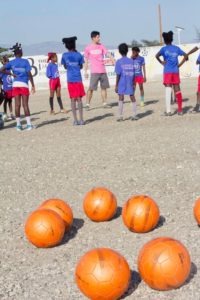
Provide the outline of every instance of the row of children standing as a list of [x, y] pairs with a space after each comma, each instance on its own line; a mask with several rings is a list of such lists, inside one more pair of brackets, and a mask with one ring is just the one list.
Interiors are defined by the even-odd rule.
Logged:
[[[119, 96], [119, 114], [117, 121], [123, 120], [123, 104], [125, 95], [129, 95], [132, 102], [132, 120], [137, 120], [136, 107], [136, 103], [134, 95], [136, 84], [139, 84], [141, 97], [141, 106], [144, 106], [144, 93], [143, 84], [146, 80], [146, 75], [144, 58], [139, 55], [140, 50], [136, 47], [132, 47], [132, 58], [127, 58], [128, 46], [124, 43], [119, 45], [119, 51], [122, 57], [115, 63], [114, 58], [100, 42], [100, 33], [94, 30], [91, 34], [92, 43], [86, 47], [84, 54], [85, 62], [83, 57], [76, 49], [76, 37], [64, 38], [63, 42], [68, 50], [62, 57], [61, 63], [67, 71], [67, 81], [68, 89], [71, 101], [71, 106], [74, 119], [73, 125], [84, 125], [82, 98], [85, 94], [80, 71], [84, 63], [85, 68], [84, 73], [86, 78], [88, 78], [87, 70], [89, 62], [91, 70], [90, 83], [87, 93], [86, 108], [89, 110], [93, 92], [97, 87], [100, 81], [102, 101], [105, 108], [110, 107], [107, 101], [107, 88], [109, 88], [109, 83], [104, 64], [104, 55], [107, 55], [115, 65], [116, 79], [116, 84], [115, 89]], [[28, 104], [29, 95], [28, 82], [30, 80], [32, 87], [32, 92], [36, 92], [31, 72], [31, 67], [27, 59], [23, 59], [21, 45], [16, 44], [13, 48], [15, 59], [10, 62], [4, 60], [4, 65], [0, 70], [1, 77], [13, 76], [13, 90], [12, 94], [15, 98], [15, 109], [17, 125], [16, 127], [18, 131], [22, 130], [20, 115], [21, 101], [23, 106], [27, 122], [26, 130], [33, 129], [30, 119], [30, 112]], [[178, 114], [182, 116], [182, 95], [180, 89], [179, 67], [188, 59], [188, 55], [198, 50], [200, 47], [196, 47], [187, 54], [180, 49], [179, 47], [172, 45], [173, 37], [173, 32], [163, 33], [163, 38], [166, 46], [161, 48], [156, 57], [161, 64], [164, 65], [164, 78], [163, 82], [166, 88], [166, 116], [171, 115], [170, 101], [171, 102], [172, 87], [174, 87], [178, 105]], [[56, 53], [48, 53], [48, 59], [49, 63], [46, 74], [49, 79], [50, 95], [49, 101], [51, 110], [50, 113], [54, 115], [54, 110], [53, 99], [56, 92], [58, 102], [61, 112], [65, 113], [62, 102], [60, 93], [61, 87], [57, 63], [57, 57]], [[197, 98], [197, 104], [194, 111], [199, 111], [200, 105], [200, 78], [199, 80]], [[7, 97], [10, 110], [12, 116], [11, 94], [8, 91]], [[178, 55], [185, 56], [180, 65], [178, 62]], [[78, 105], [79, 119], [77, 116], [77, 107]], [[163, 56], [164, 60], [160, 60], [160, 56]], [[200, 63], [200, 56], [197, 62]]]

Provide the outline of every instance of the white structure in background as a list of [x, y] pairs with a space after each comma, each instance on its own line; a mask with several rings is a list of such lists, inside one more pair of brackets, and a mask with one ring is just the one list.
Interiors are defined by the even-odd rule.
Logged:
[[181, 40], [180, 35], [181, 31], [185, 30], [184, 29], [184, 28], [177, 26], [175, 26], [175, 27], [177, 31], [178, 45], [181, 45]]

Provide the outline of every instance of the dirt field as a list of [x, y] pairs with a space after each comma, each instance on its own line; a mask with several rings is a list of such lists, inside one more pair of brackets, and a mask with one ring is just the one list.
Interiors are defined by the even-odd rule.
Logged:
[[[200, 116], [188, 113], [189, 109], [195, 104], [197, 79], [182, 80], [185, 115], [181, 116], [163, 117], [164, 107], [164, 90], [160, 81], [145, 84], [146, 105], [143, 109], [138, 106], [139, 120], [134, 122], [129, 119], [132, 109], [130, 103], [125, 103], [125, 122], [116, 123], [117, 107], [117, 96], [111, 88], [107, 97], [112, 104], [112, 109], [103, 109], [101, 105], [99, 92], [94, 94], [92, 109], [88, 112], [84, 111], [86, 126], [72, 126], [72, 113], [49, 116], [48, 91], [38, 91], [30, 100], [33, 124], [37, 126], [37, 130], [18, 132], [14, 129], [14, 122], [6, 122], [4, 129], [0, 131], [0, 174], [0, 257], [1, 261], [0, 284], [0, 299], [29, 300], [85, 299], [74, 283], [74, 272], [77, 261], [87, 251], [96, 247], [110, 247], [120, 252], [127, 260], [133, 272], [132, 281], [128, 294], [124, 299], [138, 299], [158, 300], [162, 299], [185, 300], [200, 299], [200, 231], [194, 219], [192, 210], [194, 201], [200, 194], [200, 143], [199, 132]], [[188, 248], [192, 261], [192, 272], [187, 284], [177, 290], [166, 292], [159, 292], [151, 289], [139, 278], [137, 267], [137, 257], [140, 249], [147, 241], [159, 236], [168, 236], [178, 239]], [[84, 196], [93, 186], [104, 186], [112, 190], [118, 199], [119, 212], [125, 201], [133, 194], [149, 194], [158, 204], [164, 221], [162, 225], [149, 233], [140, 235], [132, 233], [123, 225], [121, 215], [109, 222], [101, 223], [93, 223], [83, 214], [82, 201]], [[24, 233], [24, 223], [29, 213], [38, 207], [43, 200], [53, 197], [64, 199], [69, 203], [73, 210], [75, 218], [71, 232], [65, 239], [62, 245], [49, 249], [37, 249], [27, 242]], [[66, 101], [66, 91], [62, 90], [65, 106], [69, 109], [69, 100]]]

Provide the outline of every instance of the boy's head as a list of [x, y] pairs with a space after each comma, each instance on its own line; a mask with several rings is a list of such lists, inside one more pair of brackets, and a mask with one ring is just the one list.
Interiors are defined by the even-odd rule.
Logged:
[[76, 42], [77, 38], [76, 36], [72, 36], [74, 37], [64, 38], [63, 37], [62, 41], [65, 46], [69, 51], [76, 50]]
[[4, 65], [8, 63], [9, 61], [9, 59], [6, 55], [2, 57], [2, 64]]
[[22, 48], [20, 43], [16, 43], [12, 48], [9, 49], [13, 51], [15, 56], [17, 57], [21, 57], [23, 54]]
[[163, 32], [162, 35], [162, 36], [164, 40], [164, 43], [167, 44], [171, 44], [173, 40], [173, 32], [171, 31], [167, 32]]
[[51, 53], [48, 53], [48, 57], [47, 62], [52, 61], [53, 62], [57, 62], [57, 54], [53, 52], [49, 52]]
[[140, 53], [140, 49], [137, 47], [132, 47], [132, 55], [133, 57], [137, 57], [139, 54]]
[[94, 43], [97, 44], [100, 42], [100, 32], [96, 31], [92, 31], [91, 34], [91, 38]]
[[119, 52], [122, 56], [126, 56], [128, 52], [128, 45], [125, 43], [123, 43], [119, 45], [118, 48]]

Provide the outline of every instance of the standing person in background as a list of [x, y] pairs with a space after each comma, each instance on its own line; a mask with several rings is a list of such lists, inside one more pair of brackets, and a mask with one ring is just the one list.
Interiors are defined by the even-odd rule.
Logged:
[[[82, 55], [76, 50], [76, 43], [77, 37], [72, 37], [68, 38], [63, 38], [63, 42], [68, 50], [68, 52], [65, 52], [62, 56], [61, 63], [67, 71], [67, 79], [68, 91], [70, 96], [71, 102], [71, 106], [74, 120], [73, 125], [84, 125], [83, 114], [83, 110], [82, 97], [85, 96], [85, 91], [83, 86], [81, 74], [80, 70], [82, 69], [84, 63], [84, 59]], [[76, 104], [78, 105], [79, 115], [79, 120], [77, 119], [76, 108]]]
[[91, 74], [89, 88], [87, 92], [86, 109], [90, 110], [90, 103], [92, 98], [93, 92], [97, 90], [98, 84], [100, 81], [102, 103], [104, 108], [109, 108], [110, 106], [107, 102], [107, 89], [110, 87], [104, 63], [104, 56], [107, 55], [111, 60], [114, 65], [114, 60], [112, 56], [104, 46], [100, 42], [100, 32], [96, 31], [92, 31], [91, 34], [92, 43], [86, 47], [84, 51], [85, 63], [84, 67], [85, 71], [85, 78], [88, 78], [88, 72], [87, 74], [89, 62], [90, 64], [90, 68]]
[[60, 108], [60, 112], [62, 113], [66, 113], [66, 110], [64, 110], [62, 101], [61, 96], [61, 88], [60, 77], [58, 69], [57, 60], [57, 55], [58, 54], [50, 52], [52, 53], [48, 53], [48, 61], [47, 59], [48, 65], [46, 71], [46, 75], [49, 79], [49, 83], [50, 95], [49, 99], [50, 109], [50, 113], [51, 115], [55, 115], [54, 106], [54, 95], [56, 91], [57, 100]]
[[146, 81], [146, 74], [145, 61], [144, 57], [143, 57], [139, 55], [140, 51], [141, 50], [137, 47], [133, 47], [132, 50], [132, 54], [131, 58], [132, 58], [134, 62], [135, 74], [134, 82], [135, 90], [137, 84], [139, 85], [140, 93], [140, 104], [142, 108], [144, 105], [144, 92], [143, 83], [147, 82]]
[[[12, 76], [4, 73], [0, 73], [0, 77], [2, 81], [3, 85], [3, 89], [5, 94], [4, 107], [4, 121], [9, 120], [14, 120], [15, 118], [13, 114], [12, 103], [12, 83], [13, 81]], [[2, 60], [2, 64], [5, 65], [9, 62], [9, 60], [7, 56], [3, 56]], [[10, 116], [7, 115], [7, 105], [9, 108]]]
[[119, 113], [117, 120], [118, 122], [123, 121], [123, 111], [124, 97], [125, 95], [129, 95], [132, 103], [132, 107], [133, 111], [132, 120], [138, 120], [138, 118], [136, 114], [136, 102], [134, 94], [134, 78], [135, 74], [134, 63], [132, 59], [127, 57], [128, 49], [128, 45], [124, 43], [121, 43], [118, 48], [122, 58], [118, 59], [115, 66], [115, 71], [117, 76], [116, 79], [116, 84], [115, 89], [116, 93], [118, 93], [119, 97], [119, 101], [118, 105]]
[[31, 67], [29, 61], [26, 59], [22, 58], [23, 54], [22, 47], [21, 49], [21, 44], [16, 43], [11, 49], [14, 53], [16, 59], [10, 61], [0, 69], [0, 72], [10, 75], [14, 76], [13, 85], [13, 89], [12, 94], [15, 99], [15, 107], [16, 123], [17, 123], [16, 127], [17, 131], [22, 131], [21, 119], [20, 116], [21, 102], [24, 109], [24, 113], [26, 118], [27, 125], [25, 129], [27, 130], [31, 130], [35, 127], [31, 124], [30, 116], [29, 103], [28, 105], [29, 99], [29, 87], [28, 83], [30, 80], [32, 87], [31, 92], [35, 94], [35, 87], [32, 74], [31, 73]]
[[[178, 111], [178, 115], [183, 115], [182, 106], [182, 94], [180, 88], [180, 84], [179, 67], [188, 59], [188, 55], [182, 50], [177, 46], [173, 45], [172, 46], [173, 38], [173, 33], [174, 32], [170, 31], [167, 33], [165, 32], [164, 31], [162, 35], [166, 46], [162, 47], [158, 53], [156, 54], [156, 58], [164, 67], [164, 74], [163, 83], [165, 86], [165, 90], [166, 94], [165, 95], [166, 109], [165, 116], [171, 116], [171, 103], [172, 87], [174, 87], [175, 94], [177, 102], [178, 108], [177, 113]], [[184, 59], [179, 64], [178, 60], [178, 56], [184, 56]], [[164, 60], [160, 60], [160, 56], [162, 56]]]
[[[197, 93], [197, 101], [195, 106], [191, 112], [194, 113], [200, 112], [200, 55], [199, 53], [197, 60], [196, 59], [196, 64], [199, 65], [199, 74], [198, 78]], [[195, 47], [188, 52], [187, 55], [189, 55], [195, 52], [200, 49], [200, 45], [199, 45]]]

